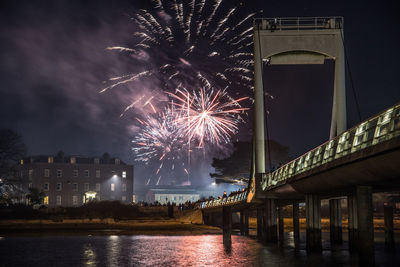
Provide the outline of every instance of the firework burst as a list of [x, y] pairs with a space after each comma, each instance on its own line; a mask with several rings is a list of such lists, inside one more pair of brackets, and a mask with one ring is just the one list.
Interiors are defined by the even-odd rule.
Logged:
[[187, 91], [177, 90], [177, 94], [169, 94], [177, 102], [172, 102], [172, 105], [177, 107], [176, 109], [183, 115], [175, 120], [187, 137], [189, 143], [193, 140], [197, 140], [198, 147], [202, 147], [205, 141], [214, 144], [229, 143], [232, 135], [236, 134], [238, 130], [238, 124], [242, 119], [241, 114], [249, 108], [242, 108], [239, 102], [249, 98], [245, 97], [238, 99], [234, 99], [229, 96], [225, 90], [217, 90], [213, 89], [207, 90], [203, 88], [191, 93]]

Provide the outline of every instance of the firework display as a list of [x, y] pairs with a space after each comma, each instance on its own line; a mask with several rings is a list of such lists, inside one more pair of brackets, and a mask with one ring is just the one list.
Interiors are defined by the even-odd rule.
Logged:
[[[137, 160], [149, 164], [153, 161], [157, 161], [156, 184], [160, 183], [162, 169], [176, 170], [178, 166], [188, 175], [190, 174], [190, 154], [194, 148], [204, 150], [207, 144], [220, 146], [230, 142], [232, 136], [238, 132], [238, 125], [243, 119], [242, 114], [248, 109], [241, 106], [243, 100], [247, 99], [253, 87], [252, 82], [253, 77], [252, 30], [252, 18], [256, 13], [239, 15], [239, 9], [219, 0], [192, 0], [172, 1], [152, 0], [153, 8], [149, 10], [141, 9], [132, 17], [136, 30], [133, 35], [135, 43], [128, 47], [117, 45], [106, 49], [125, 53], [141, 66], [141, 70], [109, 79], [109, 84], [100, 91], [103, 93], [120, 86], [125, 86], [147, 80], [157, 81], [160, 90], [168, 96], [168, 100], [162, 102], [152, 93], [138, 96], [125, 109], [121, 116], [134, 107], [149, 107], [150, 112], [136, 120], [140, 129], [133, 141], [133, 151]], [[230, 95], [240, 95], [236, 100]]]

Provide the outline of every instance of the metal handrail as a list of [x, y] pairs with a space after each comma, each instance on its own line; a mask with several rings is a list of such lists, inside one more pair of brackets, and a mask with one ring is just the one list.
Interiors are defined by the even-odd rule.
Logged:
[[261, 25], [262, 30], [278, 31], [287, 30], [311, 30], [334, 29], [343, 29], [344, 23], [344, 18], [339, 16], [335, 16], [331, 17], [293, 17], [271, 18], [254, 18], [254, 25]]
[[[315, 168], [331, 161], [345, 156], [365, 148], [393, 138], [400, 135], [400, 104], [398, 104], [378, 114], [355, 126], [343, 133], [293, 160], [282, 166], [272, 173], [267, 173], [267, 179], [260, 185], [264, 191], [269, 187], [273, 187], [279, 185], [279, 183], [306, 171]], [[305, 165], [306, 157], [309, 164]], [[288, 171], [283, 171], [288, 168]]]

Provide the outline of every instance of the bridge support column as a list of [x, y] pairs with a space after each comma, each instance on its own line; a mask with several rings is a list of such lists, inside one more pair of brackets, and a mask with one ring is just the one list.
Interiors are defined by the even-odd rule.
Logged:
[[223, 237], [223, 242], [224, 246], [228, 247], [228, 249], [231, 245], [231, 241], [232, 223], [232, 210], [230, 206], [223, 206], [222, 209], [222, 213]]
[[306, 197], [306, 242], [307, 252], [322, 252], [321, 231], [321, 216], [320, 212], [321, 202], [320, 197], [317, 195], [308, 194]]
[[244, 212], [242, 209], [240, 212], [240, 235], [244, 235]]
[[250, 211], [246, 210], [244, 212], [244, 235], [247, 236], [249, 235], [249, 212]]
[[388, 206], [384, 206], [384, 221], [385, 241], [385, 245], [391, 248], [393, 248], [395, 244], [394, 238], [393, 217], [393, 206], [390, 202]]
[[263, 212], [261, 208], [257, 208], [257, 238], [260, 240], [262, 240], [263, 218]]
[[342, 220], [341, 203], [341, 199], [331, 199], [329, 200], [330, 220], [330, 237], [331, 245], [332, 247], [337, 244], [341, 244], [342, 242]]
[[357, 206], [357, 199], [355, 195], [349, 195], [347, 198], [348, 218], [348, 230], [349, 250], [352, 252], [357, 250], [358, 236], [358, 227]]
[[278, 219], [279, 223], [278, 226], [279, 232], [278, 230], [279, 234], [279, 240], [282, 241], [284, 240], [284, 224], [283, 209], [280, 205], [278, 208]]
[[264, 228], [265, 234], [264, 239], [266, 243], [273, 242], [271, 243], [276, 243], [277, 241], [277, 222], [276, 205], [276, 201], [273, 199], [267, 199], [265, 200], [264, 219]]
[[372, 191], [372, 186], [357, 186], [356, 190], [357, 206], [358, 230], [358, 244], [359, 262], [360, 266], [373, 266], [375, 262], [374, 251], [374, 237], [373, 214]]
[[300, 242], [300, 234], [299, 215], [299, 204], [297, 201], [293, 201], [293, 231], [294, 241], [295, 247], [298, 247]]

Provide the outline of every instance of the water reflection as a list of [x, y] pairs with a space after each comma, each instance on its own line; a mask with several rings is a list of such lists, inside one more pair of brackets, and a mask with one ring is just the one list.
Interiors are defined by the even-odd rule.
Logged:
[[[0, 242], [0, 266], [123, 266], [263, 266], [357, 266], [358, 260], [356, 255], [348, 253], [346, 239], [344, 245], [338, 250], [332, 251], [325, 240], [329, 235], [324, 235], [324, 250], [322, 254], [307, 254], [304, 248], [304, 235], [301, 236], [302, 244], [299, 250], [294, 250], [292, 237], [289, 233], [285, 238], [285, 242], [282, 246], [270, 245], [263, 245], [255, 239], [242, 236], [232, 236], [231, 250], [227, 252], [223, 245], [222, 235], [184, 236], [89, 236], [11, 237], [4, 238]], [[395, 266], [400, 260], [400, 247], [393, 252], [388, 252], [382, 242], [375, 242], [377, 265], [382, 266]]]
[[83, 256], [84, 260], [83, 265], [86, 266], [90, 267], [91, 266], [96, 266], [96, 255], [95, 251], [90, 243], [86, 243], [88, 244], [84, 244], [83, 249]]

